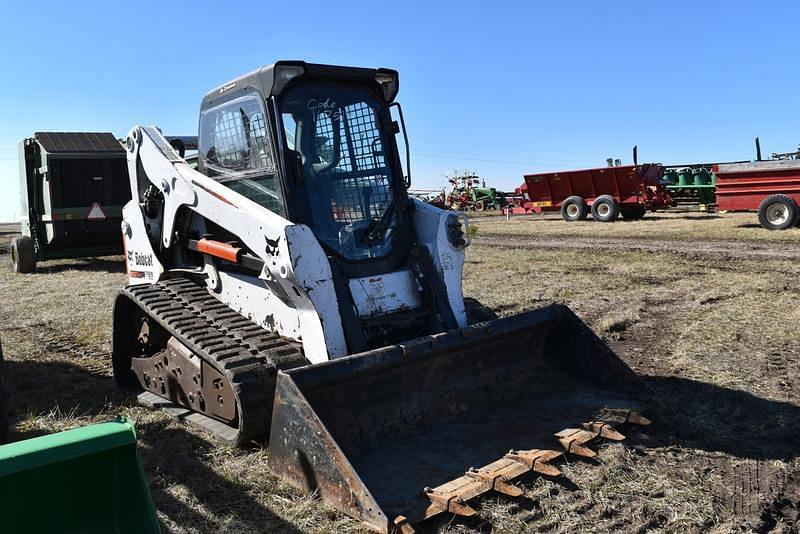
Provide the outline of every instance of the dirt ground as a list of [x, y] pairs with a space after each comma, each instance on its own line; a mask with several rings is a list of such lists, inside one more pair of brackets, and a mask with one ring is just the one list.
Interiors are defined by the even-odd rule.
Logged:
[[[562, 479], [522, 477], [523, 499], [487, 496], [474, 503], [480, 516], [467, 520], [445, 517], [420, 526], [421, 532], [692, 532], [797, 532], [800, 527], [800, 446], [793, 440], [800, 425], [800, 246], [800, 228], [777, 233], [760, 229], [753, 214], [656, 214], [638, 222], [598, 223], [565, 223], [555, 216], [477, 217], [472, 221], [475, 234], [465, 268], [464, 291], [505, 316], [557, 302], [567, 304], [642, 376], [663, 402], [648, 413], [654, 424], [628, 433], [625, 442], [600, 445], [598, 462], [566, 462]], [[12, 275], [6, 250], [16, 228], [0, 225], [0, 327], [11, 394], [12, 439], [21, 439], [124, 415], [137, 425], [141, 453], [163, 529], [174, 532], [362, 532], [361, 525], [284, 485], [266, 470], [267, 449], [231, 449], [159, 412], [140, 407], [113, 384], [110, 360], [111, 302], [117, 290], [126, 282], [121, 258], [46, 262], [32, 275]]]

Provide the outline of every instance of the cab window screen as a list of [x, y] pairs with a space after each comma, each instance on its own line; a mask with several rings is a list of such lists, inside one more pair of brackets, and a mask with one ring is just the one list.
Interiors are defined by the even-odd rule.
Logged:
[[387, 108], [367, 87], [319, 84], [296, 86], [285, 93], [278, 104], [287, 141], [297, 154], [310, 210], [307, 223], [322, 243], [348, 260], [362, 260], [386, 256], [390, 253], [397, 233], [401, 227], [402, 210], [398, 208], [404, 196], [401, 185], [394, 175], [388, 150], [393, 150], [393, 134]]
[[206, 111], [201, 114], [201, 125], [200, 154], [203, 159], [205, 173], [234, 190], [272, 211], [280, 214], [284, 213], [280, 192], [274, 155], [265, 117], [263, 104], [257, 95], [249, 95], [231, 101]]
[[[334, 204], [333, 217], [335, 221], [349, 223], [364, 219], [379, 218], [393, 198], [388, 168], [384, 159], [380, 130], [375, 127], [376, 119], [374, 110], [364, 102], [358, 102], [332, 111], [315, 113], [315, 141], [319, 160], [323, 163], [333, 162], [336, 158], [334, 145], [337, 138], [340, 145], [340, 154], [335, 166], [328, 171], [333, 178], [330, 185]], [[336, 127], [339, 131], [333, 132]]]

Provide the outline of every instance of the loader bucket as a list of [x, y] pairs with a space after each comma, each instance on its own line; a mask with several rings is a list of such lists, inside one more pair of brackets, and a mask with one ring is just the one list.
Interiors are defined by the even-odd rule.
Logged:
[[522, 493], [510, 480], [529, 471], [552, 476], [560, 474], [554, 461], [563, 454], [593, 456], [589, 441], [597, 438], [623, 439], [614, 426], [624, 422], [649, 423], [641, 414], [652, 394], [644, 382], [567, 307], [556, 305], [319, 364], [279, 373], [272, 421], [269, 468], [296, 486], [319, 495], [335, 507], [383, 532], [396, 529], [413, 533], [412, 524], [442, 512], [473, 516], [468, 500], [491, 489], [511, 496]]
[[136, 435], [132, 424], [121, 417], [115, 421], [97, 424], [0, 446], [0, 507], [3, 511], [3, 532], [116, 533], [158, 533], [159, 527], [146, 478], [136, 450]]

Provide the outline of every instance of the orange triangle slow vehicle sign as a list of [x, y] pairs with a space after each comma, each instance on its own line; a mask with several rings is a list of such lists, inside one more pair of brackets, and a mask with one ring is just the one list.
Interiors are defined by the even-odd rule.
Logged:
[[101, 206], [99, 202], [94, 202], [91, 206], [87, 214], [87, 220], [105, 220], [107, 217], [105, 212]]

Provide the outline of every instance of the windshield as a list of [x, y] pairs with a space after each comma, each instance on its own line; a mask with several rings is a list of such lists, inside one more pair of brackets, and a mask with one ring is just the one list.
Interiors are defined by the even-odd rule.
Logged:
[[315, 84], [297, 87], [288, 91], [281, 101], [280, 108], [288, 148], [296, 153], [302, 181], [307, 195], [311, 220], [307, 221], [320, 241], [347, 259], [358, 260], [384, 256], [390, 252], [401, 210], [396, 209], [397, 187], [386, 150], [393, 146], [386, 107], [367, 90]]

